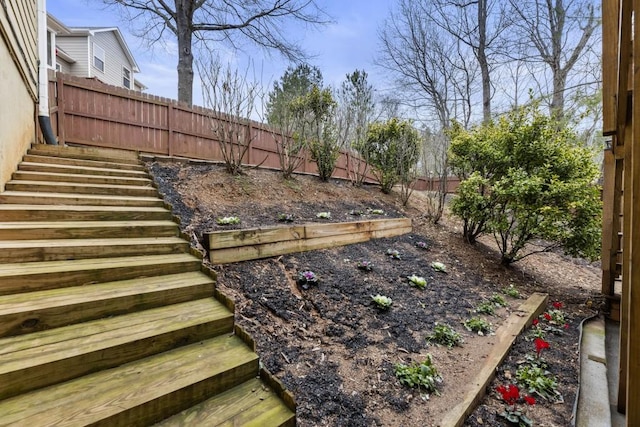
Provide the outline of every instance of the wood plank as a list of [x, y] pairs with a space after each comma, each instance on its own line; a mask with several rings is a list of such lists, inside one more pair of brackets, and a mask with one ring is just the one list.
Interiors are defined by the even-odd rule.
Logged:
[[602, 53], [603, 105], [603, 135], [615, 133], [616, 129], [615, 111], [616, 113], [616, 90], [618, 55], [618, 25], [620, 1], [602, 1]]
[[80, 147], [78, 146], [36, 144], [29, 150], [29, 154], [33, 154], [51, 156], [89, 160], [96, 160], [103, 161], [107, 160], [119, 163], [139, 164], [138, 154], [137, 151], [133, 151], [109, 148], [89, 146]]
[[73, 287], [21, 294], [0, 296], [0, 337], [34, 332], [72, 324], [161, 306], [210, 297], [214, 294], [215, 283], [210, 277], [200, 272], [188, 272], [169, 275], [131, 279], [87, 286]]
[[[630, 250], [629, 265], [624, 269], [629, 271], [629, 280], [627, 284], [627, 294], [623, 293], [623, 297], [621, 314], [623, 319], [627, 317], [626, 380], [626, 423], [630, 426], [640, 425], [640, 361], [640, 299], [640, 144], [640, 77], [638, 70], [640, 58], [640, 26], [636, 20], [633, 30], [634, 34], [633, 53], [634, 62], [633, 85], [634, 94], [633, 98], [632, 117], [633, 128], [630, 134], [630, 141], [625, 141], [625, 145], [632, 145], [631, 156], [625, 158], [625, 166], [631, 166], [630, 180], [625, 182], [631, 191], [625, 191], [625, 199], [631, 199], [629, 203], [631, 211], [631, 226], [622, 233], [629, 234]], [[636, 18], [640, 13], [640, 0], [634, 0], [633, 8]]]
[[128, 206], [151, 207], [164, 207], [164, 200], [154, 197], [139, 197], [125, 196], [103, 195], [91, 195], [68, 193], [42, 193], [14, 191], [6, 191], [0, 194], [0, 203], [11, 204], [37, 204], [46, 205], [51, 204], [74, 205], [111, 206]]
[[145, 167], [139, 164], [118, 163], [106, 161], [73, 159], [62, 157], [52, 157], [44, 155], [28, 154], [23, 157], [24, 162], [44, 164], [85, 167], [99, 168], [115, 170], [136, 171], [146, 173]]
[[312, 223], [301, 225], [287, 226], [265, 227], [238, 230], [220, 231], [208, 233], [210, 249], [219, 249], [250, 245], [254, 245], [312, 238], [334, 236], [362, 232], [369, 232], [411, 226], [410, 219], [401, 218], [397, 219], [390, 219], [337, 223]]
[[29, 181], [62, 182], [90, 184], [122, 185], [135, 186], [153, 186], [153, 181], [145, 177], [133, 177], [111, 176], [84, 174], [58, 173], [32, 171], [17, 170], [12, 176], [12, 180], [17, 181]]
[[274, 392], [265, 387], [261, 381], [257, 378], [246, 382], [206, 401], [196, 405], [157, 424], [156, 427], [216, 426], [233, 426], [246, 425], [252, 421], [254, 425], [263, 426], [294, 426], [295, 414], [284, 405], [277, 397]]
[[172, 349], [179, 345], [186, 345], [233, 331], [233, 314], [212, 297], [123, 315], [112, 318], [96, 320], [40, 332], [0, 339], [0, 356], [3, 362], [0, 368], [0, 399], [6, 398], [82, 376], [98, 370], [107, 369]]
[[507, 355], [513, 343], [519, 334], [541, 313], [546, 309], [548, 294], [534, 293], [515, 311], [511, 313], [507, 319], [496, 332], [496, 343], [480, 371], [471, 383], [467, 385], [463, 401], [452, 407], [439, 425], [446, 427], [458, 427], [462, 425], [467, 417], [485, 396], [488, 385], [494, 377], [497, 369]]
[[23, 161], [18, 166], [18, 171], [28, 171], [46, 173], [86, 174], [93, 175], [145, 178], [149, 175], [139, 167], [138, 170], [119, 169], [100, 167], [96, 167], [59, 164], [49, 163], [45, 163], [39, 160], [47, 158], [37, 158], [37, 156], [25, 156], [25, 158], [29, 157], [32, 161]]
[[0, 264], [0, 295], [10, 294], [105, 282], [130, 279], [145, 276], [155, 276], [200, 270], [201, 262], [198, 258], [188, 254], [172, 254], [168, 255], [159, 255], [128, 257], [89, 259], [84, 260], [33, 262], [23, 263]]
[[627, 142], [625, 136], [627, 125], [627, 119], [629, 95], [628, 90], [631, 58], [632, 52], [631, 48], [632, 44], [632, 0], [621, 0], [618, 39], [617, 82], [617, 86], [615, 94], [617, 98], [616, 113], [616, 127], [617, 141], [618, 145], [623, 145]]
[[256, 376], [258, 372], [258, 357], [245, 346], [237, 337], [224, 335], [213, 339], [186, 346], [109, 370], [100, 372], [0, 402], [0, 426], [31, 425], [119, 425], [131, 427], [150, 425], [206, 399], [213, 395], [231, 388]]
[[4, 185], [7, 191], [23, 192], [66, 193], [94, 195], [128, 196], [137, 197], [158, 197], [157, 189], [148, 184], [144, 186], [134, 185], [89, 184], [69, 182], [58, 182], [54, 181], [50, 182], [38, 181], [19, 181], [11, 180]]
[[179, 253], [187, 253], [189, 249], [189, 242], [177, 237], [144, 237], [137, 238], [71, 239], [39, 240], [0, 240], [0, 263], [21, 262], [31, 262], [65, 260], [95, 258], [166, 254]]
[[618, 231], [614, 231], [614, 219], [616, 216], [615, 208], [613, 204], [615, 197], [615, 190], [616, 161], [612, 149], [604, 150], [603, 170], [604, 180], [602, 198], [603, 202], [602, 233], [601, 258], [601, 264], [603, 269], [601, 286], [603, 295], [612, 295], [614, 291], [613, 286], [615, 279], [612, 274], [615, 270], [615, 262], [612, 262], [612, 258], [616, 260], [616, 255], [618, 247], [617, 242], [617, 237]]
[[16, 222], [31, 221], [37, 221], [41, 222], [50, 221], [136, 221], [147, 220], [151, 221], [172, 220], [172, 213], [164, 207], [107, 206], [73, 205], [41, 205], [19, 204], [0, 204], [0, 221]]
[[411, 227], [405, 227], [403, 228], [394, 228], [386, 230], [368, 231], [307, 239], [291, 240], [278, 242], [213, 250], [209, 251], [211, 263], [216, 264], [221, 264], [255, 259], [266, 258], [278, 255], [322, 249], [351, 244], [366, 242], [372, 238], [389, 237], [405, 234], [412, 231]]
[[156, 236], [157, 237], [174, 237], [179, 235], [178, 226], [174, 222], [165, 220], [151, 221], [66, 221], [44, 222], [37, 221], [23, 222], [0, 222], [0, 240], [24, 240], [47, 239], [84, 239], [93, 238], [98, 239], [131, 237], [136, 238]]

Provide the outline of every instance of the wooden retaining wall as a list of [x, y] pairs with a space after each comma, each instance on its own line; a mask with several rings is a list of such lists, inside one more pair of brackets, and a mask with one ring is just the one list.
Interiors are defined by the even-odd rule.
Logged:
[[374, 238], [392, 237], [412, 232], [411, 220], [407, 218], [338, 223], [321, 224], [317, 223], [301, 225], [266, 227], [238, 230], [220, 231], [205, 233], [209, 246], [209, 254], [212, 264], [220, 264], [271, 257], [286, 254], [313, 250], [364, 242]]

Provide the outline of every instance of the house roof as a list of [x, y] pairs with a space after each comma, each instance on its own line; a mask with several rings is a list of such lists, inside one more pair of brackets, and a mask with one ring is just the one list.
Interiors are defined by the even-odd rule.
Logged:
[[57, 36], [70, 37], [83, 37], [92, 36], [97, 33], [106, 32], [113, 32], [124, 53], [131, 64], [134, 72], [140, 72], [138, 65], [118, 27], [69, 27], [65, 25], [51, 14], [47, 14], [48, 21], [47, 24], [51, 29], [55, 31]]

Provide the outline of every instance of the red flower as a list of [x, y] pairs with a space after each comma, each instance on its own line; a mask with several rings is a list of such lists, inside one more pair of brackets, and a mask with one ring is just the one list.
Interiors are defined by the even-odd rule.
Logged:
[[496, 389], [501, 395], [503, 399], [507, 404], [512, 405], [516, 403], [520, 396], [519, 394], [519, 390], [517, 386], [512, 384], [506, 386], [500, 385]]
[[570, 327], [568, 323], [565, 323], [564, 325], [564, 329], [569, 329], [569, 327]]
[[538, 357], [539, 357], [542, 350], [551, 348], [548, 342], [541, 338], [536, 338], [534, 341], [535, 346]]
[[524, 400], [525, 400], [527, 404], [531, 405], [535, 405], [536, 401], [534, 397], [532, 396], [526, 395], [528, 396], [524, 396]]
[[556, 309], [561, 309], [563, 307], [563, 303], [558, 301], [554, 302], [553, 301], [552, 306]]
[[532, 324], [534, 327], [538, 325], [539, 321], [536, 317], [534, 320], [533, 318]]
[[548, 321], [552, 320], [552, 316], [548, 313], [544, 313], [543, 315], [546, 320]]

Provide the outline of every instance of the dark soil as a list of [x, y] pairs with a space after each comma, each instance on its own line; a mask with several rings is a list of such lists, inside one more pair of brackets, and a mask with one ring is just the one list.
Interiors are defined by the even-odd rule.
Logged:
[[[331, 221], [354, 221], [353, 211], [362, 211], [365, 218], [380, 218], [366, 209], [382, 209], [386, 217], [408, 216], [413, 219], [414, 233], [390, 239], [379, 239], [355, 245], [211, 267], [218, 273], [218, 288], [236, 301], [236, 321], [254, 337], [263, 365], [285, 383], [296, 397], [298, 421], [300, 426], [437, 426], [447, 410], [462, 399], [465, 386], [471, 382], [494, 345], [494, 337], [471, 334], [461, 326], [479, 303], [513, 284], [524, 297], [535, 291], [550, 292], [550, 301], [564, 301], [569, 328], [558, 336], [546, 336], [552, 347], [544, 352], [551, 374], [556, 375], [564, 403], [540, 402], [527, 410], [537, 425], [558, 426], [570, 425], [578, 378], [578, 327], [581, 320], [596, 311], [598, 268], [554, 253], [531, 257], [511, 269], [499, 265], [499, 258], [488, 239], [473, 248], [459, 238], [457, 222], [446, 217], [443, 225], [434, 226], [422, 217], [422, 196], [414, 194], [411, 207], [403, 209], [395, 195], [382, 195], [376, 187], [356, 189], [346, 182], [321, 183], [314, 177], [304, 176], [284, 182], [276, 172], [251, 170], [241, 177], [227, 176], [219, 166], [172, 163], [149, 163], [161, 192], [180, 218], [182, 230], [193, 238], [192, 245], [200, 247], [202, 233], [222, 228], [214, 224], [217, 217], [234, 215], [241, 218], [240, 228], [276, 225], [278, 213], [295, 214], [295, 223], [320, 222], [315, 213], [331, 211]], [[493, 391], [497, 385], [514, 381], [515, 373], [526, 354], [536, 353], [524, 333], [517, 341], [484, 400], [466, 422], [470, 426], [507, 425], [496, 415], [504, 408]], [[443, 378], [438, 396], [403, 387], [394, 376], [395, 363], [422, 362], [430, 353]], [[464, 346], [451, 348], [429, 345], [426, 340], [436, 322], [449, 324], [464, 336]], [[510, 305], [485, 318], [496, 328], [523, 301], [504, 296]], [[304, 290], [295, 282], [299, 271], [312, 270], [319, 278], [318, 284]], [[390, 310], [380, 310], [372, 304], [371, 295], [383, 294], [394, 300]], [[409, 285], [407, 276], [414, 274], [428, 279], [424, 291]], [[372, 261], [374, 271], [366, 272], [356, 268], [357, 261]], [[446, 264], [449, 273], [435, 272], [430, 266], [434, 260]], [[401, 253], [401, 260], [391, 259], [385, 252], [393, 248]], [[428, 242], [429, 250], [416, 248], [416, 241]]]

